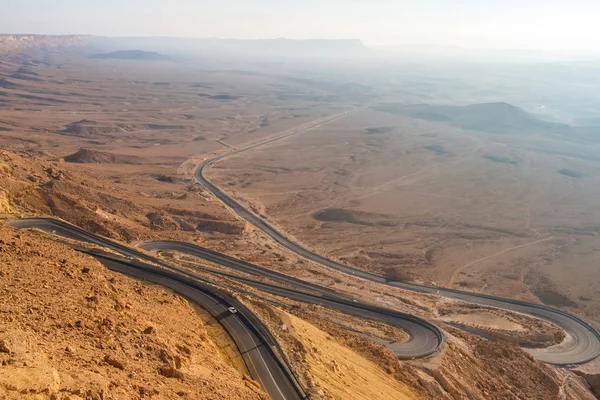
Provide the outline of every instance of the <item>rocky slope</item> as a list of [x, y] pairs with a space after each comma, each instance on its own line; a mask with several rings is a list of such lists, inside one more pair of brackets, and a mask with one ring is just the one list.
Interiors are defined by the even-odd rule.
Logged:
[[133, 156], [122, 156], [106, 152], [96, 151], [82, 148], [76, 152], [64, 158], [64, 161], [71, 163], [79, 163], [122, 164], [138, 164], [142, 162]]
[[70, 51], [78, 49], [88, 43], [90, 37], [83, 35], [66, 35], [62, 36], [46, 35], [24, 35], [0, 34], [0, 59], [5, 59], [9, 60], [19, 56], [20, 53], [27, 52], [31, 54], [42, 54], [51, 51], [62, 51], [66, 50]]
[[[400, 398], [404, 397], [433, 400], [475, 400], [535, 399], [594, 400], [585, 380], [566, 370], [539, 363], [517, 346], [503, 342], [485, 340], [452, 328], [446, 328], [446, 344], [441, 351], [426, 359], [403, 362], [385, 347], [340, 327], [327, 313], [326, 309], [314, 305], [286, 304], [284, 310], [270, 308], [253, 301], [251, 307], [257, 312], [276, 334], [306, 385], [310, 388], [315, 399], [376, 398]], [[360, 373], [357, 369], [357, 360], [362, 360]], [[394, 380], [402, 386], [393, 385]], [[397, 397], [389, 397], [391, 392]]]
[[106, 269], [93, 259], [75, 252], [64, 246], [47, 240], [40, 234], [16, 231], [0, 224], [0, 399], [127, 399], [142, 398], [181, 399], [265, 399], [266, 395], [259, 392], [256, 384], [232, 367], [208, 335], [203, 322], [185, 300], [159, 287], [144, 284]]
[[[103, 398], [137, 398], [141, 397], [178, 398], [261, 398], [253, 383], [231, 366], [215, 344], [218, 335], [207, 333], [202, 322], [185, 301], [157, 287], [150, 287], [106, 270], [90, 258], [77, 254], [34, 233], [18, 232], [0, 225], [0, 368], [0, 398]], [[448, 341], [441, 352], [426, 360], [403, 362], [383, 347], [351, 332], [323, 309], [272, 298], [268, 303], [256, 300], [251, 304], [273, 331], [316, 399], [385, 398], [459, 399], [594, 399], [583, 379], [568, 371], [540, 364], [514, 345], [486, 340], [447, 327]], [[93, 185], [75, 168], [80, 164], [67, 164], [46, 159], [41, 155], [0, 151], [0, 214], [55, 214], [93, 231], [120, 239], [152, 237], [153, 232], [159, 235], [179, 235], [177, 226], [133, 224], [137, 217], [157, 211], [127, 200], [107, 181]], [[256, 244], [252, 235], [217, 236], [221, 250], [233, 249], [246, 259]], [[299, 265], [281, 253], [276, 264], [289, 264], [290, 273]], [[262, 263], [269, 258], [263, 255], [255, 262]], [[411, 304], [432, 300], [416, 299]], [[363, 371], [363, 378], [357, 378], [358, 371]], [[110, 204], [112, 212], [104, 212]]]

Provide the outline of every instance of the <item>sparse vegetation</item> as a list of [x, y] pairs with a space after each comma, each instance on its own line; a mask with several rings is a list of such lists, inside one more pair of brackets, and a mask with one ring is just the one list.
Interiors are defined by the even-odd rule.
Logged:
[[157, 181], [168, 183], [175, 183], [176, 181], [174, 177], [172, 176], [167, 175], [163, 174], [158, 174], [154, 176]]
[[260, 128], [264, 128], [270, 125], [269, 118], [266, 116], [262, 116], [260, 119], [259, 126]]

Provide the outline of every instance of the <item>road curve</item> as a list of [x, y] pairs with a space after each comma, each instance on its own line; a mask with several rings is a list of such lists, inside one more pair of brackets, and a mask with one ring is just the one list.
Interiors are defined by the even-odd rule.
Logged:
[[250, 274], [261, 277], [267, 277], [272, 280], [293, 287], [289, 288], [273, 285], [263, 282], [220, 272], [216, 273], [234, 279], [263, 291], [301, 302], [316, 304], [338, 310], [346, 314], [368, 319], [380, 321], [399, 328], [409, 334], [409, 340], [402, 342], [386, 342], [386, 346], [392, 350], [400, 359], [411, 359], [429, 356], [439, 349], [443, 341], [443, 336], [439, 328], [429, 322], [414, 316], [374, 305], [359, 302], [352, 298], [336, 292], [331, 289], [274, 271], [190, 243], [173, 241], [150, 241], [139, 244], [140, 248], [150, 251], [157, 250], [171, 250], [185, 253], [218, 264]]
[[[196, 180], [236, 214], [254, 227], [262, 231], [283, 247], [311, 261], [347, 274], [374, 282], [388, 285], [420, 293], [434, 294], [485, 306], [490, 306], [518, 312], [534, 316], [548, 321], [557, 325], [567, 333], [567, 339], [559, 345], [543, 349], [524, 349], [537, 359], [548, 364], [561, 365], [580, 364], [591, 361], [600, 355], [600, 334], [592, 327], [582, 319], [572, 314], [545, 306], [501, 297], [479, 294], [452, 289], [422, 285], [399, 281], [345, 265], [314, 252], [293, 241], [262, 218], [245, 207], [215, 185], [205, 177], [204, 172], [208, 166], [227, 157], [270, 143], [288, 136], [284, 136], [251, 146], [202, 162], [197, 168], [194, 173]], [[304, 131], [300, 129], [297, 133]]]
[[[138, 257], [164, 265], [162, 267], [128, 259], [123, 259], [82, 249], [78, 249], [93, 256], [111, 270], [162, 285], [173, 290], [206, 309], [211, 315], [215, 317], [228, 333], [236, 344], [252, 377], [273, 400], [293, 400], [307, 398], [302, 390], [273, 351], [274, 341], [264, 333], [264, 328], [257, 326], [257, 318], [241, 304], [215, 288], [188, 274], [182, 273], [161, 261], [113, 241], [85, 231], [73, 225], [54, 219], [37, 218], [7, 221], [7, 224], [17, 228], [38, 228], [65, 237], [106, 247], [129, 257]], [[233, 314], [227, 309], [232, 306], [236, 307], [237, 313]]]
[[[397, 327], [408, 333], [410, 337], [408, 341], [388, 343], [388, 347], [403, 359], [421, 358], [432, 354], [439, 349], [443, 341], [442, 333], [436, 326], [418, 317], [373, 305], [361, 303], [327, 288], [254, 265], [214, 251], [183, 242], [159, 241], [143, 243], [140, 247], [147, 250], [170, 249], [185, 252], [225, 266], [255, 275], [267, 277], [273, 280], [293, 287], [293, 289], [271, 285], [266, 283], [233, 275], [221, 274], [269, 293], [308, 303], [323, 305], [358, 317], [381, 321]], [[146, 260], [176, 271], [181, 275], [192, 276], [174, 266], [147, 254], [106, 238], [89, 232], [63, 221], [51, 218], [30, 218], [10, 221], [9, 225], [19, 228], [36, 228], [65, 237], [94, 244], [108, 248], [125, 256]]]

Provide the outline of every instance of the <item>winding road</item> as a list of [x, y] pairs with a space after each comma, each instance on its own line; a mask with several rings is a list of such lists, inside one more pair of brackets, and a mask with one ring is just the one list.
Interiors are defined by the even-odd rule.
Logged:
[[157, 250], [172, 250], [187, 254], [252, 275], [259, 277], [266, 277], [273, 281], [289, 286], [285, 287], [273, 285], [260, 281], [215, 271], [211, 271], [246, 284], [266, 292], [302, 302], [321, 305], [330, 308], [338, 310], [346, 314], [366, 319], [380, 321], [399, 328], [406, 332], [409, 336], [409, 340], [402, 342], [387, 342], [386, 344], [400, 359], [410, 359], [426, 357], [437, 351], [443, 342], [443, 336], [439, 328], [427, 321], [409, 314], [399, 312], [368, 303], [360, 302], [355, 299], [337, 292], [331, 289], [277, 272], [265, 268], [191, 243], [172, 241], [150, 241], [139, 244], [140, 248], [150, 251]]
[[[269, 293], [312, 304], [317, 304], [338, 310], [350, 315], [384, 322], [408, 332], [409, 340], [402, 342], [393, 342], [388, 345], [401, 359], [421, 358], [432, 354], [438, 350], [443, 341], [443, 336], [439, 328], [429, 322], [414, 316], [374, 305], [363, 303], [325, 287], [308, 282], [255, 265], [190, 243], [169, 241], [153, 241], [140, 244], [140, 248], [147, 250], [175, 250], [201, 258], [205, 260], [260, 277], [265, 277], [289, 287], [273, 285], [260, 281], [219, 272], [219, 274], [244, 283]], [[157, 271], [174, 271], [190, 280], [199, 278], [173, 265], [115, 241], [89, 232], [66, 222], [51, 218], [30, 218], [9, 221], [8, 224], [17, 228], [37, 228], [60, 236], [101, 246], [112, 250], [124, 256], [149, 261], [164, 268]], [[156, 273], [157, 268], [147, 264], [141, 264], [144, 273]], [[222, 298], [229, 297], [212, 288], [210, 294]], [[241, 308], [240, 304], [230, 297], [228, 303], [235, 302], [236, 308]], [[89, 253], [103, 262], [107, 256], [99, 257], [94, 253]]]
[[[281, 356], [276, 341], [260, 320], [241, 303], [194, 274], [120, 243], [86, 231], [63, 221], [51, 218], [31, 218], [7, 221], [8, 225], [19, 228], [38, 228], [57, 235], [102, 246], [129, 258], [124, 259], [73, 246], [78, 250], [90, 254], [112, 270], [156, 283], [174, 290], [208, 310], [223, 326], [235, 342], [253, 379], [275, 400], [303, 399], [307, 397]], [[281, 246], [313, 262], [358, 278], [415, 292], [441, 296], [480, 305], [518, 312], [546, 320], [562, 328], [568, 336], [561, 344], [543, 349], [524, 349], [541, 361], [556, 365], [582, 364], [600, 356], [600, 334], [582, 319], [572, 314], [541, 305], [493, 296], [399, 281], [348, 266], [323, 256], [293, 241], [262, 218], [246, 208], [215, 185], [203, 175], [205, 168], [222, 159], [305, 131], [342, 117], [348, 113], [342, 113], [287, 132], [280, 136], [204, 161], [195, 171], [196, 180], [240, 217], [269, 236]], [[443, 343], [443, 333], [435, 325], [418, 317], [362, 302], [334, 290], [231, 257], [190, 243], [163, 240], [143, 243], [139, 246], [145, 250], [172, 250], [184, 253], [258, 277], [253, 279], [223, 272], [211, 271], [269, 293], [303, 302], [322, 305], [361, 318], [381, 321], [400, 328], [409, 334], [409, 340], [402, 342], [389, 342], [376, 339], [390, 348], [400, 358], [408, 359], [425, 357], [437, 351]], [[267, 278], [283, 286], [264, 282], [259, 278]], [[238, 313], [231, 313], [228, 308], [234, 306]]]
[[[251, 376], [273, 400], [293, 400], [306, 398], [303, 390], [274, 351], [275, 342], [266, 329], [252, 313], [236, 300], [195, 276], [186, 273], [164, 262], [111, 240], [91, 233], [75, 226], [59, 220], [48, 218], [35, 218], [7, 221], [8, 225], [18, 228], [37, 228], [64, 237], [105, 247], [128, 257], [133, 257], [149, 261], [153, 264], [103, 254], [74, 246], [78, 250], [93, 256], [111, 270], [158, 284], [171, 289], [206, 309], [223, 326], [237, 346]], [[239, 312], [232, 314], [228, 308], [234, 306]]]
[[[262, 231], [281, 246], [304, 258], [326, 267], [373, 282], [392, 286], [419, 293], [433, 294], [484, 306], [490, 306], [522, 313], [540, 318], [555, 324], [564, 330], [568, 336], [564, 342], [556, 346], [543, 349], [524, 349], [539, 360], [549, 364], [560, 365], [581, 364], [595, 359], [600, 353], [600, 334], [590, 325], [580, 318], [572, 314], [546, 306], [516, 300], [440, 287], [429, 286], [400, 281], [348, 266], [334, 260], [325, 257], [311, 250], [288, 238], [285, 234], [274, 227], [268, 222], [245, 207], [210, 181], [204, 174], [206, 168], [217, 162], [226, 158], [291, 136], [291, 134], [285, 134], [279, 137], [246, 147], [202, 162], [197, 168], [194, 174], [197, 181], [228, 207], [231, 211], [256, 228]], [[313, 125], [294, 131], [294, 135], [322, 125], [327, 122], [340, 118], [347, 114], [339, 114], [328, 120], [318, 122]]]

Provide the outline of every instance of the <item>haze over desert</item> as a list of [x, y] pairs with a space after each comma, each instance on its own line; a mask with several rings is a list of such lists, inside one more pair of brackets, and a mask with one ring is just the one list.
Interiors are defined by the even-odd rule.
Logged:
[[[255, 39], [240, 24], [241, 39], [195, 38], [170, 35], [0, 34], [0, 399], [421, 399], [566, 399], [592, 399], [600, 397], [600, 299], [598, 262], [600, 258], [600, 94], [597, 56], [553, 49], [533, 51], [447, 47], [373, 46], [360, 39]], [[148, 22], [162, 9], [166, 26], [173, 26], [169, 7], [148, 4]], [[345, 31], [358, 4], [340, 9], [339, 32]], [[41, 5], [29, 15], [13, 12], [26, 25], [48, 5]], [[66, 28], [75, 27], [64, 18], [76, 8], [59, 5]], [[297, 8], [272, 6], [272, 15]], [[373, 23], [368, 8], [362, 33]], [[132, 4], [123, 7], [124, 15], [135, 15]], [[257, 22], [265, 5], [255, 5]], [[215, 4], [215, 17], [228, 7]], [[146, 27], [132, 21], [130, 32]], [[101, 20], [109, 5], [96, 9]], [[98, 27], [84, 15], [91, 32]], [[275, 28], [257, 26], [255, 34]], [[322, 4], [323, 19], [331, 5]], [[190, 17], [181, 16], [182, 30]], [[187, 5], [190, 16], [198, 6]], [[406, 5], [407, 14], [419, 7]]]

